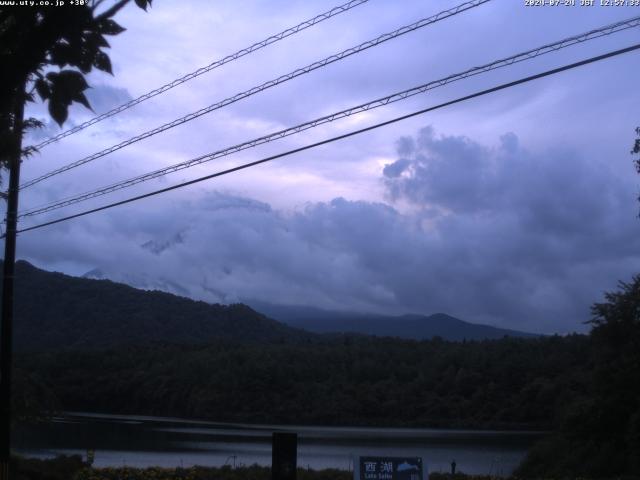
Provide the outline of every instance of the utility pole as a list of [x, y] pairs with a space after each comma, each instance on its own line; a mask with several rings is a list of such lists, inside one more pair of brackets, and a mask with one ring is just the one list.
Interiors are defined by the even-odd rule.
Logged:
[[17, 219], [20, 167], [21, 162], [24, 106], [26, 82], [22, 82], [15, 95], [15, 103], [13, 111], [13, 126], [12, 130], [13, 144], [8, 154], [9, 180], [7, 203], [5, 242], [5, 249], [3, 267], [2, 297], [0, 323], [0, 480], [8, 480], [11, 442], [11, 391], [13, 308], [15, 263]]

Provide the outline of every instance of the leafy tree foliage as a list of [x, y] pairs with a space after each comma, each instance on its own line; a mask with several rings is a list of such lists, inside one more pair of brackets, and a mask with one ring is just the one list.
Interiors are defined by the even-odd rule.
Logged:
[[[87, 1], [75, 5], [68, 3], [64, 8], [54, 7], [47, 2], [19, 2], [25, 4], [8, 6], [3, 1], [0, 7], [0, 168], [9, 168], [12, 173], [9, 195], [2, 193], [0, 197], [9, 199], [7, 211], [7, 239], [5, 243], [5, 258], [14, 261], [15, 245], [15, 221], [18, 194], [19, 162], [26, 156], [34, 151], [33, 147], [22, 148], [22, 137], [27, 129], [42, 126], [41, 122], [32, 118], [24, 120], [24, 107], [27, 102], [35, 101], [35, 93], [48, 104], [49, 114], [61, 126], [67, 118], [69, 105], [76, 102], [91, 108], [84, 92], [89, 87], [84, 76], [95, 68], [112, 74], [111, 62], [104, 50], [110, 46], [105, 37], [118, 34], [125, 30], [111, 18], [131, 0], [117, 0], [104, 10], [98, 11], [104, 0]], [[18, 417], [45, 410], [44, 402], [48, 404], [46, 390], [37, 377], [28, 375], [18, 375], [16, 389], [12, 393], [12, 402]], [[3, 337], [2, 353], [7, 353], [7, 358], [3, 358], [2, 373], [3, 402], [10, 396], [11, 342]], [[135, 0], [139, 7], [145, 9], [151, 4], [151, 0]], [[3, 442], [2, 462], [8, 454], [8, 444]], [[3, 404], [3, 430], [8, 410]], [[8, 301], [3, 297], [3, 313]], [[12, 276], [9, 270], [5, 270], [5, 275]], [[9, 322], [10, 316], [2, 321]]]
[[16, 263], [16, 345], [26, 355], [18, 357], [18, 365], [30, 381], [21, 381], [27, 393], [16, 395], [25, 406], [41, 387], [49, 385], [49, 395], [37, 394], [48, 411], [56, 408], [197, 417], [231, 421], [347, 424], [550, 428], [559, 424], [566, 406], [588, 394], [591, 368], [591, 339], [584, 336], [557, 337], [454, 343], [437, 338], [424, 342], [362, 336], [319, 335], [297, 330], [271, 320], [243, 305], [211, 305], [164, 293], [143, 291], [112, 282], [83, 279], [42, 271], [25, 262]]
[[636, 478], [640, 477], [640, 275], [634, 277], [631, 283], [621, 283], [619, 291], [607, 293], [604, 302], [593, 305], [592, 330], [590, 336], [593, 367], [590, 376], [588, 394], [572, 404], [565, 414], [558, 433], [534, 449], [519, 473], [529, 476], [572, 476], [581, 475], [599, 478], [626, 475]]
[[80, 455], [66, 456], [63, 455], [56, 458], [43, 460], [41, 459], [25, 458], [17, 456], [12, 456], [11, 463], [12, 478], [19, 480], [66, 480], [74, 478], [86, 471], [88, 466], [82, 459]]
[[[633, 149], [632, 147], [631, 154], [634, 155], [640, 155], [640, 127], [637, 127], [636, 130], [637, 137], [634, 142]], [[640, 157], [639, 157], [633, 161], [637, 172], [640, 174]], [[640, 200], [640, 195], [638, 198], [639, 202]]]
[[[192, 417], [231, 422], [540, 429], [552, 429], [556, 431], [533, 449], [517, 474], [526, 477], [585, 477], [638, 476], [640, 437], [640, 275], [605, 297], [605, 301], [594, 305], [591, 335], [532, 338], [507, 338], [492, 341], [448, 342], [438, 338], [422, 342], [380, 337], [308, 334], [276, 324], [243, 305], [225, 307], [195, 302], [159, 292], [142, 292], [122, 285], [80, 279], [44, 272], [20, 261], [17, 278], [29, 279], [17, 293], [36, 300], [18, 302], [34, 310], [28, 315], [39, 320], [25, 331], [34, 352], [17, 357], [19, 390], [15, 395], [26, 409], [52, 410], [57, 409]], [[93, 309], [96, 294], [105, 299], [105, 308]], [[42, 309], [55, 299], [67, 308]], [[45, 330], [54, 341], [48, 343], [37, 334]], [[59, 350], [65, 343], [74, 349]], [[182, 328], [175, 328], [175, 317]]]
[[130, 345], [145, 345], [163, 343], [201, 344], [215, 340], [241, 341], [250, 343], [277, 341], [300, 342], [313, 335], [287, 326], [266, 317], [244, 305], [214, 305], [157, 291], [146, 291], [104, 280], [100, 281], [80, 278], [40, 270], [23, 261], [17, 261], [16, 267], [15, 314], [15, 351], [28, 351], [66, 349], [91, 349]]
[[14, 375], [12, 389], [12, 423], [20, 422], [24, 423], [46, 421], [55, 413], [59, 410], [60, 405], [51, 388], [50, 384], [43, 379], [36, 373], [32, 373], [26, 372], [20, 369], [14, 369]]
[[44, 353], [19, 356], [16, 361], [24, 371], [51, 380], [52, 389], [65, 410], [177, 416], [236, 422], [317, 424], [548, 429], [558, 424], [565, 406], [583, 396], [587, 386], [579, 372], [589, 365], [588, 338], [576, 336], [456, 343], [439, 340], [417, 341], [360, 336], [310, 337], [306, 343], [279, 343], [246, 344], [219, 342], [213, 344], [118, 348], [97, 351]]
[[[125, 30], [112, 17], [130, 1], [119, 0], [102, 12], [97, 11], [104, 0], [98, 0], [61, 8], [37, 5], [29, 6], [0, 7], [0, 165], [6, 166], [9, 158], [25, 129], [40, 125], [36, 120], [30, 119], [23, 124], [20, 112], [27, 101], [34, 101], [34, 91], [44, 101], [48, 102], [49, 114], [61, 126], [68, 117], [68, 108], [74, 101], [91, 108], [84, 92], [89, 87], [84, 76], [94, 68], [112, 74], [111, 62], [104, 50], [110, 46], [106, 37], [118, 34]], [[144, 9], [151, 4], [151, 0], [136, 0], [136, 4]], [[20, 131], [15, 129], [21, 124]]]
[[[631, 152], [633, 154], [640, 154], [640, 127], [636, 128], [636, 134], [637, 134], [638, 138], [636, 138]], [[640, 159], [636, 159], [638, 160], [635, 160], [635, 164], [639, 174], [640, 172]]]

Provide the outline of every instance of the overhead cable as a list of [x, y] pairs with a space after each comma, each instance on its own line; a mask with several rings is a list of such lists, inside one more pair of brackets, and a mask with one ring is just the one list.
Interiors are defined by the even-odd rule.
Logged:
[[282, 130], [214, 152], [210, 153], [170, 166], [87, 192], [66, 198], [21, 212], [18, 218], [37, 215], [110, 193], [181, 170], [282, 138], [343, 118], [396, 102], [463, 79], [530, 59], [580, 43], [634, 27], [640, 26], [640, 16], [593, 30], [508, 57], [433, 81], [328, 115]]
[[132, 107], [188, 81], [272, 44], [302, 31], [369, 1], [370, 0], [352, 0], [345, 3], [278, 33], [224, 57], [153, 90], [93, 118], [55, 136], [51, 137], [36, 145], [35, 149], [40, 149], [63, 138], [67, 137], [101, 121], [120, 113]]
[[363, 51], [398, 37], [456, 15], [492, 0], [471, 0], [427, 18], [422, 19], [409, 25], [404, 26], [392, 32], [387, 33], [336, 54], [330, 56], [249, 89], [160, 126], [86, 157], [66, 165], [22, 184], [19, 188], [24, 189], [49, 178], [107, 155], [135, 143], [190, 121], [273, 87]]
[[394, 123], [432, 111], [522, 84], [592, 63], [640, 49], [640, 43], [631, 46], [543, 72], [506, 83], [437, 105], [357, 130], [321, 141], [248, 163], [175, 185], [92, 209], [18, 230], [18, 234], [67, 221], [101, 211], [137, 201], [228, 174], [255, 166], [287, 156], [367, 132]]

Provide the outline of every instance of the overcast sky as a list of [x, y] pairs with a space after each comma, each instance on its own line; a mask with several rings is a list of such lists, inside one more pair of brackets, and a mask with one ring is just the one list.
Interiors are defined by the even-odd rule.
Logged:
[[[592, 304], [640, 271], [639, 181], [629, 153], [639, 121], [638, 52], [622, 56], [419, 116], [374, 131], [150, 199], [20, 235], [17, 255], [41, 268], [79, 275], [95, 269], [107, 278], [146, 288], [159, 288], [211, 302], [263, 301], [382, 313], [446, 313], [468, 321], [543, 333], [585, 331]], [[21, 192], [21, 208], [28, 208], [163, 167], [541, 45], [640, 14], [640, 7], [524, 7], [524, 0], [495, 0], [251, 97]], [[110, 39], [114, 77], [98, 72], [90, 75], [90, 99], [97, 114], [337, 5], [339, 0], [156, 1], [148, 14], [131, 5], [116, 18], [128, 31]], [[189, 82], [117, 116], [49, 146], [22, 164], [24, 181], [330, 55], [460, 3], [447, 0], [371, 0], [364, 5]], [[197, 177], [399, 116], [501, 83], [639, 42], [637, 28], [463, 81], [403, 101], [62, 210], [22, 221], [24, 227]], [[91, 111], [73, 107], [66, 129], [91, 117]], [[49, 119], [45, 129], [29, 137], [33, 142], [60, 131]], [[33, 104], [27, 114], [46, 120], [46, 109]]]

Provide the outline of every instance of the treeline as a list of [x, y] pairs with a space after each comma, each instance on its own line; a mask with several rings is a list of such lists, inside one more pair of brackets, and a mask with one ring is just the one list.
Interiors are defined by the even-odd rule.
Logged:
[[15, 349], [22, 352], [86, 349], [102, 349], [127, 345], [149, 345], [159, 342], [172, 342], [178, 344], [204, 344], [214, 341], [240, 341], [244, 343], [256, 343], [280, 340], [292, 343], [314, 336], [272, 320], [242, 304], [228, 305], [211, 304], [157, 291], [145, 291], [105, 280], [89, 280], [41, 270], [24, 261], [17, 261], [16, 266], [15, 318]]
[[15, 360], [23, 370], [41, 382], [45, 379], [62, 409], [113, 413], [179, 416], [233, 422], [442, 427], [545, 429], [553, 428], [565, 414], [566, 407], [587, 394], [589, 389], [590, 339], [585, 336], [572, 336], [457, 343], [437, 339], [420, 342], [376, 337], [343, 337], [338, 340], [309, 341], [305, 344], [213, 344], [205, 346], [163, 346], [79, 352], [63, 352], [20, 356]]
[[591, 362], [590, 367], [578, 370], [589, 380], [589, 388], [585, 394], [572, 402], [560, 417], [561, 421], [553, 435], [533, 448], [517, 474], [535, 477], [558, 478], [575, 477], [639, 479], [640, 475], [640, 274], [630, 283], [621, 283], [619, 291], [606, 294], [606, 302], [593, 305], [593, 317], [589, 351]]
[[[640, 478], [640, 275], [617, 291], [606, 295], [606, 302], [593, 306], [593, 329], [589, 335], [463, 342], [416, 341], [360, 336], [319, 336], [284, 327], [242, 306], [231, 307], [188, 305], [179, 317], [184, 301], [153, 292], [162, 302], [145, 302], [132, 289], [108, 288], [114, 308], [97, 311], [90, 302], [69, 309], [60, 321], [51, 322], [46, 311], [30, 312], [39, 321], [28, 326], [41, 349], [48, 345], [67, 345], [62, 337], [71, 338], [74, 349], [17, 355], [15, 365], [14, 414], [32, 417], [51, 410], [70, 410], [191, 417], [230, 422], [439, 427], [552, 429], [554, 433], [532, 450], [518, 472], [518, 476], [545, 478]], [[45, 283], [57, 281], [48, 287], [68, 285], [64, 278], [46, 279], [37, 272], [34, 292], [54, 297], [55, 288], [44, 288]], [[72, 285], [81, 298], [92, 285], [82, 282]], [[180, 326], [190, 325], [188, 339]], [[132, 325], [114, 332], [113, 325]], [[85, 335], [90, 324], [91, 342]], [[142, 338], [143, 346], [133, 346]]]
[[[158, 467], [138, 468], [125, 466], [119, 467], [113, 467], [93, 468], [82, 460], [79, 455], [73, 456], [63, 456], [48, 460], [32, 459], [17, 457], [12, 458], [10, 469], [11, 478], [18, 480], [140, 480], [209, 480], [213, 479], [222, 480], [272, 480], [271, 468], [256, 465], [234, 468], [230, 466], [214, 467], [204, 467], [200, 466], [167, 468]], [[350, 480], [354, 477], [350, 471], [333, 469], [312, 470], [305, 468], [298, 468], [296, 474], [298, 480]], [[482, 475], [467, 475], [459, 473], [452, 475], [434, 472], [429, 474], [429, 478], [433, 480], [494, 480], [494, 477]]]

